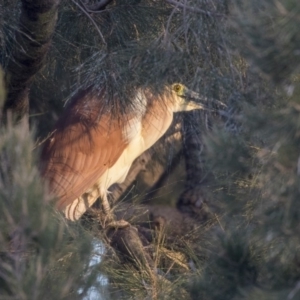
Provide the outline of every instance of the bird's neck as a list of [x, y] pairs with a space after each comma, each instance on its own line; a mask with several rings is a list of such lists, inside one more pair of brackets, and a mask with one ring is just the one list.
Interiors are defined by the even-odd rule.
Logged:
[[166, 106], [160, 101], [153, 101], [147, 105], [146, 111], [142, 119], [142, 135], [144, 140], [145, 146], [148, 150], [155, 142], [163, 136], [170, 126], [172, 122], [173, 118], [173, 112]]

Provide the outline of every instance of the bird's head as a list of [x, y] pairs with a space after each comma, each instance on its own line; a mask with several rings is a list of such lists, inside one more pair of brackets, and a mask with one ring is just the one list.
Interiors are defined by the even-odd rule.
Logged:
[[208, 99], [193, 91], [188, 89], [187, 87], [182, 84], [178, 83], [175, 83], [171, 85], [170, 89], [171, 95], [172, 93], [173, 112], [188, 111], [196, 109], [201, 109], [205, 110], [209, 108], [208, 107], [209, 102], [218, 106], [218, 107], [222, 106], [226, 106], [225, 104], [217, 100], [212, 100]]

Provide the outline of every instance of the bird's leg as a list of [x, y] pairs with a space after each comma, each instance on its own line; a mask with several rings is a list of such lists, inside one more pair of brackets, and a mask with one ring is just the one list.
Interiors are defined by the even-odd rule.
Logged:
[[108, 216], [111, 215], [111, 210], [107, 195], [107, 191], [106, 193], [103, 193], [101, 197], [102, 201], [102, 207], [105, 214], [106, 215]]
[[124, 220], [115, 220], [115, 218], [113, 214], [107, 197], [107, 193], [103, 193], [101, 198], [102, 202], [102, 206], [105, 217], [104, 216], [104, 221], [102, 224], [103, 228], [123, 228], [131, 225], [126, 221]]

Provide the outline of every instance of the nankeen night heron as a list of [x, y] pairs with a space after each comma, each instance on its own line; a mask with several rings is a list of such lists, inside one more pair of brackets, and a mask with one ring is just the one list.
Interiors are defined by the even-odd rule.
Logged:
[[113, 118], [107, 114], [99, 114], [105, 95], [105, 90], [101, 91], [98, 95], [94, 95], [87, 91], [78, 93], [73, 99], [58, 121], [51, 136], [45, 143], [41, 157], [41, 172], [43, 177], [48, 183], [50, 191], [57, 199], [56, 205], [58, 209], [64, 211], [66, 218], [73, 220], [79, 219], [94, 202], [100, 197], [102, 201], [103, 212], [112, 220], [111, 210], [107, 197], [108, 189], [112, 184], [123, 182], [134, 160], [157, 141], [167, 131], [173, 119], [173, 113], [198, 109], [205, 109], [208, 100], [189, 90], [183, 85], [177, 83], [166, 87], [160, 96], [154, 95], [148, 90], [139, 90], [136, 94], [136, 100], [140, 107], [136, 112], [121, 118]]

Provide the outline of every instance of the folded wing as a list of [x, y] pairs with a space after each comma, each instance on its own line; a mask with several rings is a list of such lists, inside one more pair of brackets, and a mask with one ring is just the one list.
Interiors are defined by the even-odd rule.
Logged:
[[79, 94], [72, 101], [70, 106], [65, 111], [56, 126], [53, 135], [47, 140], [42, 152], [41, 161], [41, 171], [42, 175], [48, 183], [51, 193], [58, 198], [57, 206], [60, 210], [64, 208], [94, 185], [104, 172], [114, 164], [120, 156], [128, 144], [128, 140], [123, 138], [122, 127], [119, 120], [115, 120], [105, 114], [100, 117], [101, 102], [98, 100], [101, 95], [91, 97], [87, 91]]

